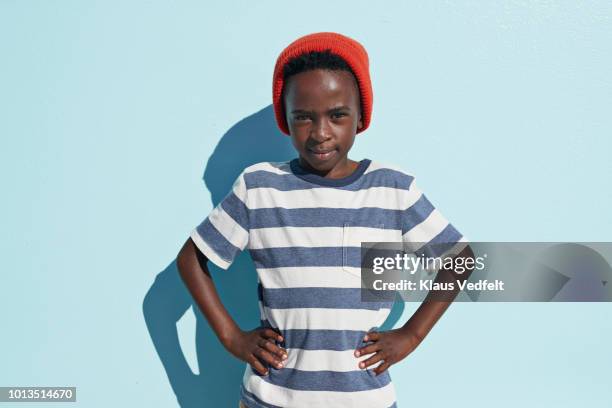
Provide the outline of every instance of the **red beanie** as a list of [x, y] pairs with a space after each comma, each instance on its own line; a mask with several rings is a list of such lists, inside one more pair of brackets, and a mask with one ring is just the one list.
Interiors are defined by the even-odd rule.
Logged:
[[288, 61], [302, 54], [313, 51], [322, 52], [328, 50], [344, 59], [355, 75], [360, 91], [363, 127], [356, 132], [359, 133], [367, 129], [370, 123], [373, 100], [373, 94], [369, 71], [369, 64], [368, 55], [364, 47], [358, 42], [346, 36], [331, 32], [319, 32], [300, 37], [285, 48], [279, 56], [275, 65], [273, 77], [273, 104], [277, 123], [281, 131], [286, 134], [290, 134], [286, 121], [282, 98], [282, 93], [284, 84], [283, 75], [283, 68]]

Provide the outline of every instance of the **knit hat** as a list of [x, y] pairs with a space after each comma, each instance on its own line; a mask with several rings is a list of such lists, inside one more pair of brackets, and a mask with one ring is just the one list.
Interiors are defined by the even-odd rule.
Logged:
[[283, 75], [283, 69], [286, 63], [299, 55], [313, 51], [322, 52], [328, 50], [344, 59], [355, 75], [360, 92], [363, 128], [357, 130], [357, 134], [367, 129], [370, 123], [373, 100], [373, 94], [369, 71], [369, 62], [368, 55], [364, 47], [358, 42], [346, 36], [331, 32], [320, 32], [307, 35], [299, 38], [287, 46], [280, 54], [275, 65], [273, 77], [273, 104], [277, 123], [281, 131], [286, 134], [290, 134], [286, 121], [282, 98], [282, 93], [284, 84]]

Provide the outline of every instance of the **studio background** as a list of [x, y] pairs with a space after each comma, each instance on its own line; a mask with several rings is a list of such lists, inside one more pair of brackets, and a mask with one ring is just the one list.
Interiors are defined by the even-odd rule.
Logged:
[[[289, 139], [277, 131], [271, 108], [271, 75], [276, 56], [293, 39], [315, 31], [336, 31], [358, 39], [369, 51], [374, 92], [372, 126], [357, 138], [350, 157], [357, 160], [365, 157], [399, 166], [413, 174], [428, 197], [459, 230], [474, 241], [610, 241], [612, 220], [611, 160], [612, 100], [612, 7], [609, 2], [532, 1], [326, 2], [288, 3], [284, 2], [108, 1], [4, 1], [0, 1], [0, 161], [2, 227], [0, 231], [3, 265], [0, 277], [0, 386], [77, 386], [78, 407], [132, 406], [174, 407], [236, 406], [244, 365], [222, 349], [177, 275], [175, 257], [190, 232], [226, 193], [241, 169], [253, 162], [294, 158]], [[400, 407], [515, 407], [608, 407], [612, 398], [609, 382], [612, 330], [609, 303], [453, 304], [419, 348], [391, 369]], [[244, 253], [229, 271], [212, 268], [223, 300], [244, 330], [255, 327], [258, 316], [254, 268]], [[392, 324], [402, 325], [418, 305], [408, 302]]]

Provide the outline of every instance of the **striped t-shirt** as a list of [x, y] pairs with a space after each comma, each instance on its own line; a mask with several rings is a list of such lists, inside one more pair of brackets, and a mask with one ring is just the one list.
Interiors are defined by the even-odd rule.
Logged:
[[360, 242], [451, 243], [463, 242], [464, 238], [416, 187], [413, 176], [364, 158], [351, 175], [340, 179], [328, 179], [307, 171], [295, 159], [289, 162], [263, 162], [248, 167], [240, 174], [229, 194], [191, 234], [192, 239], [209, 261], [226, 270], [241, 250], [248, 248], [257, 271], [259, 306], [262, 326], [275, 328], [283, 337], [282, 347], [287, 349], [288, 357], [283, 368], [266, 365], [269, 374], [261, 375], [247, 363], [240, 391], [241, 400], [248, 408], [287, 407], [381, 408], [396, 407], [396, 393], [388, 370], [377, 376], [372, 371], [379, 363], [362, 370], [357, 364], [373, 355], [354, 357], [354, 350], [364, 346], [363, 337], [370, 330], [379, 328], [388, 317], [393, 302], [361, 302]]

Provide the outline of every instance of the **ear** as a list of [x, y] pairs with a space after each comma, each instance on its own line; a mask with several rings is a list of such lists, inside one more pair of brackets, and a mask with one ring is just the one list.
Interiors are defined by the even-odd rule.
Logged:
[[360, 130], [363, 128], [363, 122], [361, 114], [360, 115], [358, 120], [357, 129]]

